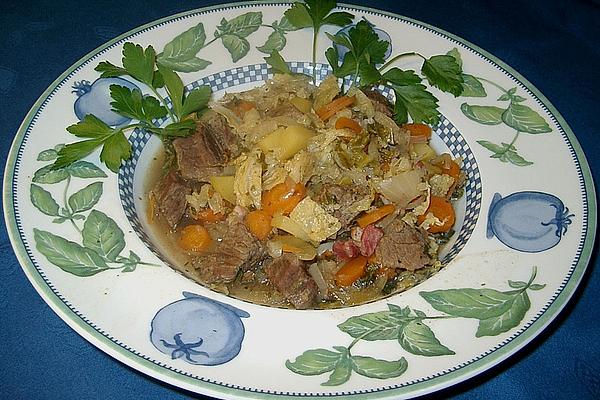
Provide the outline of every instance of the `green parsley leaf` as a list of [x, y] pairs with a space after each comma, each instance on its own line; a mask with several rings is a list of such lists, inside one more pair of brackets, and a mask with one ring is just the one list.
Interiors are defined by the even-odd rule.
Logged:
[[292, 5], [290, 9], [286, 10], [284, 14], [287, 19], [291, 24], [297, 28], [303, 28], [312, 27], [313, 25], [312, 19], [305, 4], [297, 2]]
[[122, 161], [129, 159], [132, 151], [131, 145], [125, 136], [122, 130], [120, 130], [105, 140], [100, 156], [100, 160], [111, 170], [116, 173], [120, 168]]
[[123, 47], [123, 58], [122, 60], [123, 66], [132, 77], [147, 85], [152, 86], [154, 74], [154, 70], [156, 54], [152, 46], [148, 46], [145, 50], [139, 45], [134, 44], [130, 42], [126, 42]]
[[153, 119], [160, 119], [167, 115], [167, 110], [160, 103], [157, 99], [148, 95], [144, 97], [139, 89], [130, 89], [126, 87], [118, 85], [111, 85], [110, 90], [113, 101], [110, 103], [114, 111], [127, 117], [151, 124]]
[[112, 77], [116, 77], [124, 75], [128, 75], [128, 71], [123, 68], [115, 65], [107, 61], [103, 61], [98, 64], [95, 68], [95, 70], [101, 73], [101, 77], [104, 78]]
[[451, 55], [435, 55], [424, 61], [421, 71], [426, 77], [429, 83], [443, 91], [451, 93], [456, 97], [460, 96], [463, 91], [463, 83], [462, 70], [455, 57]]
[[182, 116], [183, 95], [184, 91], [184, 87], [183, 83], [181, 79], [176, 73], [169, 69], [159, 64], [158, 70], [162, 76], [168, 93], [172, 103], [173, 111], [180, 120]]
[[[336, 6], [336, 0], [306, 0], [304, 4], [298, 3], [294, 3], [294, 5], [299, 4], [305, 8], [312, 21], [312, 25], [307, 25], [314, 27], [317, 31], [321, 26], [330, 24], [332, 25], [343, 26], [351, 23], [354, 17], [352, 14], [345, 12], [337, 12], [329, 14]], [[295, 25], [295, 21], [286, 13], [285, 15], [290, 19], [290, 22]]]
[[194, 133], [196, 129], [196, 124], [194, 120], [187, 119], [182, 121], [170, 124], [163, 128], [162, 129], [161, 135], [165, 136], [174, 137], [185, 137], [190, 135]]
[[88, 113], [81, 121], [66, 128], [68, 132], [78, 137], [91, 138], [98, 138], [106, 136], [112, 134], [113, 129], [101, 120], [93, 115]]
[[403, 124], [408, 122], [408, 115], [416, 123], [422, 122], [434, 125], [439, 121], [439, 116], [437, 100], [432, 94], [427, 91], [425, 86], [421, 83], [421, 79], [414, 71], [410, 70], [404, 71], [397, 68], [393, 68], [383, 74], [383, 78], [387, 80], [391, 85], [396, 97], [395, 102], [395, 119], [398, 124]]
[[182, 115], [188, 115], [192, 113], [200, 111], [205, 108], [206, 108], [212, 94], [210, 86], [204, 85], [206, 86], [201, 86], [189, 92], [185, 97], [182, 108]]
[[59, 169], [67, 166], [78, 160], [82, 159], [92, 153], [96, 148], [102, 144], [104, 137], [99, 139], [92, 139], [71, 143], [64, 146], [58, 153], [58, 157], [52, 165], [52, 169]]
[[153, 119], [160, 119], [166, 116], [168, 112], [166, 108], [162, 106], [158, 100], [154, 97], [147, 95], [142, 98], [142, 106], [145, 118], [145, 122], [149, 124], [153, 123]]
[[275, 73], [286, 74], [292, 74], [292, 72], [287, 64], [278, 51], [273, 51], [269, 56], [264, 58], [267, 64], [273, 69]]

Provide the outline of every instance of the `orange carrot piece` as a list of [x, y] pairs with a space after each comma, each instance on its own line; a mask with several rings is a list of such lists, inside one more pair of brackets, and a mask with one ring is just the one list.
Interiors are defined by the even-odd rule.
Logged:
[[357, 280], [364, 276], [366, 272], [367, 258], [363, 256], [359, 256], [348, 261], [336, 272], [335, 277], [336, 284], [343, 287], [350, 286]]
[[212, 223], [224, 220], [226, 215], [222, 213], [215, 213], [212, 209], [208, 208], [204, 208], [193, 215], [194, 219], [202, 223]]
[[244, 100], [240, 100], [236, 105], [236, 113], [241, 116], [246, 112], [251, 110], [252, 109], [256, 108], [256, 104], [253, 102]]
[[350, 118], [345, 117], [341, 117], [336, 120], [335, 127], [335, 129], [342, 129], [346, 128], [352, 130], [353, 132], [358, 133], [362, 132], [362, 128], [360, 124], [354, 120]]
[[212, 243], [212, 239], [209, 233], [204, 226], [197, 224], [187, 226], [181, 231], [181, 235], [179, 238], [179, 246], [185, 250], [195, 252], [200, 252], [204, 251], [209, 248]]
[[454, 209], [451, 203], [443, 197], [432, 196], [430, 200], [430, 204], [426, 212], [422, 215], [418, 216], [417, 221], [420, 224], [424, 222], [428, 213], [431, 213], [443, 223], [442, 225], [432, 225], [426, 230], [431, 233], [440, 233], [449, 231], [455, 223], [456, 218]]
[[266, 212], [262, 210], [256, 210], [250, 212], [246, 215], [245, 220], [246, 225], [250, 231], [254, 236], [260, 240], [265, 240], [269, 235], [272, 229], [271, 225], [271, 221], [272, 217]]
[[448, 175], [452, 177], [456, 180], [459, 177], [460, 173], [460, 168], [456, 162], [452, 161], [451, 161], [447, 167], [443, 165], [442, 166], [442, 173]]
[[355, 100], [354, 96], [348, 97], [350, 96], [341, 96], [317, 110], [315, 111], [321, 120], [325, 121], [329, 119], [339, 111], [353, 104]]
[[420, 123], [409, 123], [402, 126], [409, 131], [412, 138], [423, 138], [427, 140], [431, 138], [432, 130], [430, 126]]
[[395, 206], [392, 204], [387, 204], [369, 212], [358, 218], [357, 222], [360, 227], [363, 228], [382, 219], [395, 211]]
[[262, 210], [272, 216], [279, 211], [284, 215], [289, 214], [301, 200], [305, 197], [306, 189], [301, 183], [295, 183], [292, 179], [287, 179], [286, 181], [275, 186], [269, 190], [264, 192], [262, 196]]

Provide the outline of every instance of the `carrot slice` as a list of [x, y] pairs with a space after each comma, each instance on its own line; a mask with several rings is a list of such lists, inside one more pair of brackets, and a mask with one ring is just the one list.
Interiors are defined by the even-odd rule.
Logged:
[[272, 229], [271, 225], [271, 221], [272, 217], [266, 212], [262, 210], [256, 210], [248, 213], [245, 218], [245, 222], [248, 228], [252, 234], [260, 240], [265, 240], [269, 235]]
[[355, 281], [359, 279], [365, 275], [367, 262], [368, 261], [367, 257], [359, 256], [348, 261], [336, 272], [335, 277], [336, 285], [345, 287], [352, 285]]
[[272, 216], [278, 212], [280, 212], [284, 215], [289, 214], [301, 200], [305, 197], [306, 189], [301, 183], [296, 183], [290, 179], [286, 179], [286, 181], [275, 186], [269, 190], [264, 192], [262, 196], [262, 210]]
[[430, 126], [420, 123], [409, 123], [402, 126], [407, 129], [410, 133], [411, 138], [416, 138], [414, 139], [420, 138], [425, 140], [429, 140], [432, 134], [432, 130]]
[[387, 204], [369, 212], [362, 216], [357, 219], [357, 222], [360, 227], [363, 228], [382, 219], [395, 211], [395, 206], [392, 204]]
[[420, 225], [424, 222], [428, 213], [432, 213], [437, 218], [444, 223], [441, 225], [432, 225], [426, 230], [431, 233], [440, 233], [449, 231], [455, 223], [456, 218], [454, 209], [451, 203], [443, 197], [432, 196], [430, 200], [430, 204], [426, 212], [422, 215], [418, 216], [417, 221]]
[[348, 97], [350, 96], [341, 96], [317, 110], [315, 111], [321, 120], [325, 121], [329, 119], [339, 111], [353, 104], [355, 100], [354, 96]]
[[244, 100], [240, 100], [236, 105], [236, 113], [241, 116], [246, 112], [251, 110], [252, 109], [256, 108], [256, 104], [253, 102]]
[[446, 166], [442, 165], [442, 173], [450, 176], [454, 178], [454, 179], [458, 179], [458, 178], [460, 174], [460, 168], [456, 162], [452, 161], [451, 161], [448, 166]]
[[355, 132], [355, 133], [359, 133], [363, 130], [360, 124], [354, 120], [350, 118], [345, 117], [341, 117], [336, 120], [335, 127], [337, 129], [342, 129], [347, 128]]
[[188, 225], [181, 231], [181, 235], [178, 242], [180, 247], [187, 251], [200, 252], [204, 251], [209, 248], [212, 242], [212, 239], [209, 233], [204, 226], [197, 224], [193, 225]]
[[204, 208], [193, 215], [194, 219], [202, 223], [212, 223], [224, 220], [226, 216], [222, 213], [215, 213], [212, 209], [208, 208]]

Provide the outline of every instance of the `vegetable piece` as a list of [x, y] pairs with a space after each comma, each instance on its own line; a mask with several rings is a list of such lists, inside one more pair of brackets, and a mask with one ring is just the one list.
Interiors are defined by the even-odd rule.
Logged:
[[288, 235], [275, 237], [274, 241], [281, 243], [282, 252], [292, 253], [298, 256], [299, 259], [307, 261], [316, 258], [316, 249], [314, 246], [307, 242], [294, 236]]
[[194, 214], [194, 219], [204, 224], [207, 223], [212, 223], [224, 220], [226, 215], [220, 212], [216, 214], [211, 208], [206, 208], [199, 211]]
[[324, 278], [321, 270], [319, 267], [318, 263], [314, 263], [309, 266], [308, 271], [311, 276], [317, 285], [319, 292], [319, 299], [322, 300], [327, 298], [328, 292], [328, 287], [327, 283]]
[[342, 96], [320, 108], [316, 112], [321, 120], [326, 121], [334, 115], [339, 111], [353, 104], [355, 100], [354, 96], [351, 97], [347, 96]]
[[371, 224], [372, 224], [382, 219], [386, 216], [394, 212], [396, 207], [392, 204], [387, 204], [365, 214], [356, 220], [358, 224], [361, 228], [364, 228]]
[[200, 252], [204, 251], [208, 249], [212, 243], [212, 239], [209, 233], [206, 228], [199, 224], [195, 224], [186, 226], [182, 231], [178, 243], [181, 248], [188, 251], [196, 252]]
[[243, 116], [246, 112], [251, 110], [252, 109], [256, 108], [256, 104], [254, 102], [243, 100], [241, 100], [236, 104], [235, 108], [236, 112], [239, 116]]
[[234, 191], [234, 184], [235, 176], [211, 176], [210, 179], [210, 183], [214, 190], [220, 194], [222, 198], [232, 204], [236, 204], [236, 197]]
[[271, 225], [276, 228], [280, 229], [300, 239], [308, 242], [310, 239], [308, 235], [304, 230], [302, 226], [288, 217], [281, 214], [277, 214], [273, 216], [271, 221]]
[[294, 125], [283, 128], [283, 127], [277, 129], [266, 136], [258, 142], [258, 145], [264, 153], [272, 151], [280, 161], [284, 161], [292, 157], [298, 152], [306, 147], [310, 138], [314, 136], [314, 131], [303, 126], [298, 125]]
[[432, 132], [431, 127], [425, 124], [419, 123], [408, 123], [408, 124], [401, 125], [410, 132], [411, 139], [415, 142], [427, 142], [431, 138]]
[[436, 154], [432, 147], [425, 143], [416, 143], [412, 146], [416, 156], [416, 160], [423, 161], [429, 161], [435, 157], [436, 157]]
[[412, 171], [403, 172], [393, 176], [380, 182], [378, 186], [379, 192], [385, 196], [389, 200], [394, 203], [397, 207], [404, 208], [415, 198], [423, 193], [418, 189], [422, 179], [422, 173], [417, 170], [410, 170]]
[[442, 166], [442, 173], [450, 176], [454, 178], [455, 180], [459, 178], [460, 173], [460, 169], [459, 165], [454, 161], [452, 161], [447, 165], [449, 166], [443, 165]]
[[296, 183], [292, 180], [288, 178], [286, 181], [275, 186], [269, 190], [264, 192], [262, 196], [262, 205], [261, 209], [271, 216], [277, 213], [288, 215], [305, 196], [306, 192], [306, 188], [300, 183]]
[[356, 133], [360, 133], [362, 130], [362, 128], [360, 124], [354, 120], [350, 118], [345, 117], [341, 117], [336, 120], [335, 127], [337, 129], [344, 129], [346, 128], [351, 130]]
[[292, 97], [294, 98], [290, 99], [290, 103], [295, 107], [302, 112], [309, 114], [310, 113], [312, 108], [312, 104], [310, 100], [299, 97]]
[[426, 219], [428, 214], [430, 213], [442, 223], [440, 225], [436, 224], [430, 225], [427, 229], [428, 232], [435, 233], [447, 232], [451, 229], [455, 222], [456, 218], [454, 209], [451, 203], [443, 197], [432, 196], [430, 200], [430, 204], [426, 212], [422, 215], [418, 216], [417, 221], [421, 225]]
[[366, 266], [368, 261], [367, 257], [361, 255], [348, 261], [336, 272], [335, 277], [336, 284], [339, 286], [346, 287], [351, 285], [357, 280], [364, 276], [366, 272]]
[[272, 216], [262, 210], [256, 210], [250, 212], [246, 215], [245, 220], [246, 225], [252, 234], [260, 240], [266, 240], [272, 230], [271, 223]]
[[339, 220], [333, 216], [327, 213], [323, 207], [309, 197], [305, 197], [293, 210], [290, 214], [290, 218], [302, 227], [307, 234], [310, 240], [318, 243], [323, 241], [337, 232], [341, 228], [341, 224]]

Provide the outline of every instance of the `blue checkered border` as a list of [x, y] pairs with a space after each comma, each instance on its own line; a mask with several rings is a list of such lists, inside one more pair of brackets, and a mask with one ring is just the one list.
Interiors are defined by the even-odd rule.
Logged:
[[[478, 166], [472, 151], [456, 127], [445, 117], [441, 116], [439, 124], [434, 129], [434, 133], [438, 135], [449, 149], [453, 157], [459, 157], [463, 159], [462, 168], [468, 180], [465, 187], [466, 205], [465, 217], [456, 241], [441, 262], [448, 264], [465, 246], [472, 234], [477, 222], [481, 208], [482, 190], [481, 178]], [[152, 134], [142, 129], [135, 129], [128, 139], [132, 145], [132, 157], [124, 163], [119, 171], [118, 178], [119, 195], [125, 214], [134, 230], [146, 246], [164, 262], [169, 263], [152, 242], [143, 227], [138, 215], [143, 215], [146, 210], [136, 210], [134, 199], [134, 179], [136, 167], [144, 147], [150, 138]], [[188, 85], [186, 89], [191, 90], [203, 85], [209, 85], [213, 92], [220, 91], [249, 83], [263, 81], [272, 77], [267, 65], [263, 63], [234, 68], [210, 75]], [[292, 72], [312, 75], [313, 71], [312, 64], [307, 62], [289, 62], [289, 66]], [[327, 64], [317, 64], [316, 69], [317, 81], [321, 81], [333, 71]], [[393, 95], [389, 88], [383, 86], [379, 88], [385, 96], [391, 99]], [[166, 122], [166, 118], [157, 121], [157, 126]], [[344, 84], [349, 85], [347, 79]]]

